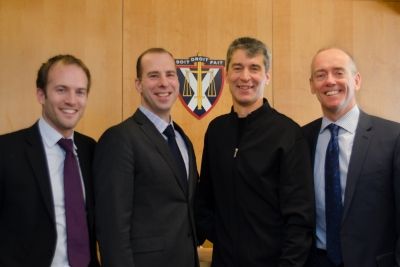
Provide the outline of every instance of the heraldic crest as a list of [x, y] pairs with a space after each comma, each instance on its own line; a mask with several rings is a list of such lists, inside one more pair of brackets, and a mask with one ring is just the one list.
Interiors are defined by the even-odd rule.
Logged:
[[224, 71], [225, 60], [213, 60], [203, 56], [194, 56], [187, 59], [176, 59], [177, 72], [180, 84], [179, 93], [179, 97], [182, 103], [189, 112], [198, 119], [203, 118], [216, 104], [222, 92], [224, 77]]

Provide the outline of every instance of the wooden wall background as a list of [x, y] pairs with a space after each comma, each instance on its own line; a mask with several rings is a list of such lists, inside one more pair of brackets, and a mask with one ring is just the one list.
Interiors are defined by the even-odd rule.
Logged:
[[[35, 98], [35, 85], [36, 73], [41, 63], [57, 53], [71, 53], [84, 60], [92, 72], [93, 83], [85, 116], [79, 124], [78, 130], [92, 136], [97, 139], [106, 128], [130, 116], [141, 102], [134, 85], [136, 57], [145, 49], [155, 46], [168, 48], [177, 58], [186, 58], [200, 53], [214, 59], [224, 59], [227, 47], [234, 38], [246, 35], [256, 37], [266, 42], [273, 51], [272, 82], [266, 89], [266, 96], [275, 108], [302, 124], [320, 116], [319, 104], [309, 89], [308, 82], [310, 59], [320, 47], [335, 45], [343, 47], [354, 55], [362, 75], [363, 84], [358, 96], [360, 105], [364, 110], [400, 122], [399, 106], [400, 94], [400, 1], [338, 0], [159, 0], [0, 0], [0, 134], [30, 126], [40, 115], [40, 107]], [[203, 136], [209, 121], [218, 115], [229, 111], [231, 103], [229, 88], [225, 86], [222, 96], [214, 109], [203, 120], [198, 120], [188, 113], [178, 99], [173, 110], [173, 118], [184, 127], [194, 143], [199, 163], [203, 142]]]

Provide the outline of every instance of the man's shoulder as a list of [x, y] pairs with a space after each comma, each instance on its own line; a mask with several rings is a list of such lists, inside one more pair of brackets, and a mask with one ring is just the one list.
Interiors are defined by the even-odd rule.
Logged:
[[312, 131], [316, 129], [320, 128], [322, 122], [322, 118], [317, 118], [319, 119], [316, 119], [302, 126], [303, 131]]
[[375, 135], [380, 136], [384, 136], [387, 138], [397, 138], [400, 134], [400, 123], [384, 118], [377, 116], [368, 114], [364, 112], [361, 112], [359, 122], [357, 127], [357, 131], [372, 131]]
[[179, 124], [174, 121], [173, 123], [175, 128], [175, 130], [177, 130], [184, 138], [188, 139], [189, 142], [190, 140], [188, 136], [187, 136], [184, 130]]
[[[272, 109], [272, 114], [271, 118], [274, 124], [278, 123], [279, 124], [286, 128], [298, 128], [300, 127], [298, 123], [288, 116], [280, 112], [275, 109]], [[271, 117], [267, 114], [265, 114], [264, 117]]]
[[232, 114], [234, 113], [225, 113], [227, 114], [223, 114], [218, 116], [213, 119], [212, 119], [210, 123], [216, 123], [223, 122], [227, 120], [234, 115]]
[[[395, 121], [391, 120], [381, 117], [364, 113], [364, 117], [371, 120], [372, 124], [375, 126], [380, 126], [391, 127], [389, 128], [400, 130], [400, 123], [399, 123]], [[362, 118], [361, 116], [360, 120]]]
[[74, 133], [74, 140], [77, 142], [89, 145], [94, 145], [96, 142], [93, 138], [89, 136], [76, 131]]
[[211, 120], [208, 126], [207, 130], [209, 131], [215, 129], [219, 130], [217, 129], [225, 128], [225, 130], [228, 130], [227, 126], [231, 125], [233, 116], [235, 116], [231, 113], [226, 113], [228, 114], [223, 114], [218, 116]]
[[140, 131], [139, 130], [141, 126], [148, 123], [151, 124], [150, 120], [147, 122], [144, 118], [139, 116], [140, 117], [139, 121], [137, 118], [136, 113], [134, 115], [128, 118], [123, 121], [111, 126], [104, 131], [101, 135], [98, 142], [102, 143], [107, 140], [132, 140]]
[[16, 142], [16, 141], [19, 142], [27, 136], [32, 135], [36, 137], [39, 137], [39, 131], [36, 123], [34, 125], [27, 128], [21, 129], [11, 132], [0, 135], [0, 142], [4, 144], [8, 144]]

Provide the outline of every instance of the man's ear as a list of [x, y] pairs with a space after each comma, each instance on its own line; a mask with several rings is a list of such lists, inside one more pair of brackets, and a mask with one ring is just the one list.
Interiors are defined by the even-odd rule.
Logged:
[[135, 81], [135, 86], [138, 93], [141, 94], [142, 92], [142, 87], [141, 80], [138, 78], [136, 78]]
[[358, 72], [357, 72], [354, 77], [355, 86], [355, 90], [357, 91], [361, 89], [361, 82], [362, 84], [361, 74]]
[[38, 102], [43, 105], [45, 103], [46, 95], [45, 91], [43, 89], [39, 88], [37, 88], [36, 95]]
[[313, 81], [311, 77], [309, 79], [310, 92], [313, 94], [317, 93], [316, 92], [313, 85]]

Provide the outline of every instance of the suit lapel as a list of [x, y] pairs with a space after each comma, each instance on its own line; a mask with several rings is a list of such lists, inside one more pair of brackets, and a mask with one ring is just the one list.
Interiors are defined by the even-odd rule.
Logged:
[[319, 135], [321, 129], [322, 119], [318, 119], [313, 123], [312, 128], [311, 134], [307, 135], [308, 140], [310, 145], [311, 158], [312, 162], [312, 166], [314, 166], [315, 159], [315, 155], [317, 144], [318, 139]]
[[161, 134], [149, 119], [138, 109], [135, 113], [133, 118], [139, 123], [139, 125], [145, 134], [152, 142], [155, 146], [157, 150], [161, 155], [173, 171], [175, 179], [186, 196], [187, 192], [186, 186], [183, 185], [181, 179], [179, 178], [180, 172], [179, 172], [177, 164], [175, 163], [173, 155], [171, 153], [166, 140], [162, 136]]
[[[82, 176], [83, 182], [84, 182], [86, 198], [86, 202], [91, 199], [91, 187], [88, 180], [91, 173], [91, 169], [90, 160], [91, 158], [89, 154], [90, 153], [87, 149], [87, 147], [83, 144], [82, 139], [79, 133], [75, 132], [74, 136], [74, 140], [75, 144], [77, 147], [77, 152], [79, 161], [79, 165]], [[88, 204], [87, 202], [85, 203]]]
[[26, 141], [27, 142], [26, 149], [27, 158], [32, 168], [34, 176], [37, 182], [38, 186], [43, 198], [46, 208], [53, 222], [55, 218], [53, 199], [50, 181], [48, 169], [47, 160], [44, 148], [39, 131], [37, 122], [35, 125], [28, 129]]
[[188, 147], [189, 166], [188, 185], [188, 197], [191, 198], [195, 193], [196, 186], [198, 181], [198, 175], [196, 161], [194, 152], [191, 142], [190, 145], [187, 141]]
[[368, 149], [374, 133], [373, 133], [371, 121], [368, 115], [361, 111], [360, 112], [360, 116], [357, 128], [354, 139], [352, 151], [349, 164], [346, 185], [344, 203], [343, 219], [342, 222], [343, 222], [349, 210], [356, 186], [358, 180], [360, 176]]
[[178, 125], [174, 122], [174, 125], [176, 129], [180, 134], [185, 142], [187, 148], [188, 156], [188, 164], [189, 168], [188, 173], [188, 196], [191, 197], [194, 193], [195, 188], [197, 181], [197, 170], [194, 151], [192, 144], [180, 126]]

